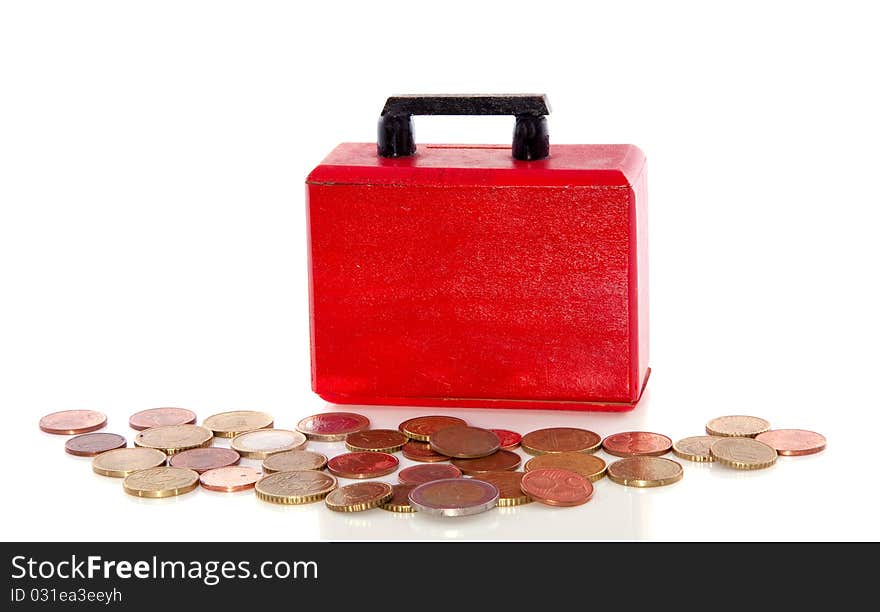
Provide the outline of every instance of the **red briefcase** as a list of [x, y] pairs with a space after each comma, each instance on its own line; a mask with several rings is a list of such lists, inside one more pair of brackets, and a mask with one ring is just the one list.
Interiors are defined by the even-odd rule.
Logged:
[[[550, 149], [545, 116], [549, 111], [545, 96], [515, 95], [511, 96], [403, 96], [388, 98], [379, 123], [379, 143], [342, 143], [307, 177], [309, 232], [312, 387], [323, 399], [339, 403], [595, 410], [627, 410], [638, 402], [648, 377], [648, 324], [645, 157], [633, 145], [555, 145]], [[508, 114], [516, 116], [513, 147], [481, 145], [414, 145], [411, 116], [421, 114], [475, 115]]]

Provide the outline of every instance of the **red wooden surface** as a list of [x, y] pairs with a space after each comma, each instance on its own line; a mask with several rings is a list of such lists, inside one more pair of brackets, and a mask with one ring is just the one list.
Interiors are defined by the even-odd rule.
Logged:
[[340, 403], [619, 410], [630, 409], [638, 400], [648, 376], [646, 197], [643, 153], [632, 145], [553, 145], [549, 159], [533, 162], [514, 161], [505, 146], [422, 145], [414, 158], [377, 158], [375, 144], [341, 144], [307, 179], [313, 389], [326, 400]]

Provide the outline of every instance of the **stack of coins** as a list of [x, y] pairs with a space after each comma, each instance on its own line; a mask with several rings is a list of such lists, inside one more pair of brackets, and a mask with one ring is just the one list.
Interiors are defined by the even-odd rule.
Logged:
[[[195, 412], [181, 408], [155, 408], [136, 412], [128, 421], [135, 433], [132, 448], [121, 434], [96, 432], [108, 423], [105, 414], [90, 410], [72, 410], [52, 413], [40, 419], [39, 428], [46, 433], [74, 436], [64, 442], [67, 454], [91, 458], [94, 473], [121, 479], [125, 493], [144, 498], [166, 498], [201, 489], [225, 494], [253, 490], [256, 498], [269, 503], [296, 505], [322, 501], [334, 512], [358, 512], [378, 508], [395, 513], [424, 513], [448, 517], [472, 515], [500, 507], [514, 507], [535, 501], [551, 507], [577, 507], [591, 501], [602, 477], [620, 485], [641, 488], [671, 485], [681, 480], [685, 471], [681, 463], [662, 456], [671, 452], [680, 459], [742, 470], [759, 470], [775, 465], [778, 457], [808, 455], [824, 450], [826, 442], [822, 434], [800, 429], [772, 429], [765, 419], [741, 414], [714, 418], [705, 425], [706, 435], [689, 436], [674, 442], [665, 434], [643, 431], [624, 431], [603, 437], [587, 429], [567, 427], [542, 428], [522, 435], [507, 429], [474, 427], [458, 417], [442, 415], [418, 416], [401, 422], [397, 429], [371, 429], [368, 417], [350, 412], [330, 412], [302, 418], [294, 429], [275, 429], [272, 415], [259, 411], [240, 410], [213, 414], [198, 424]], [[336, 455], [312, 446], [344, 441], [346, 452]], [[376, 481], [396, 472], [398, 484]], [[401, 469], [397, 452], [414, 464]], [[596, 454], [600, 451], [615, 459], [609, 464]], [[353, 484], [340, 484], [339, 479], [354, 479]], [[521, 451], [530, 456], [523, 466]]]

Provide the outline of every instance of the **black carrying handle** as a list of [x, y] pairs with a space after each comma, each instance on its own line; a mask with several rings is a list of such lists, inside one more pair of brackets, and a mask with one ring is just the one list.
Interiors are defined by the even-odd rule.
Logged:
[[549, 102], [544, 94], [509, 94], [505, 95], [405, 95], [389, 97], [382, 111], [378, 127], [378, 155], [387, 158], [407, 157], [415, 154], [416, 148], [413, 133], [412, 115], [514, 115], [516, 119], [513, 138], [512, 154], [515, 159], [525, 161], [541, 160], [549, 156], [549, 135], [545, 116], [550, 112]]

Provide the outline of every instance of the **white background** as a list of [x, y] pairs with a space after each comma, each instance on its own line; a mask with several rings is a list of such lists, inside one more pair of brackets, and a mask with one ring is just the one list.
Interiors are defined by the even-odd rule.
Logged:
[[[3, 2], [0, 15], [0, 420], [4, 457], [2, 539], [439, 539], [468, 538], [835, 539], [876, 540], [878, 405], [878, 165], [877, 20], [866, 2], [738, 2], [726, 8], [707, 2], [381, 2], [114, 2]], [[817, 457], [782, 458], [774, 468], [752, 474], [687, 463], [683, 482], [658, 490], [633, 490], [600, 480], [593, 500], [579, 509], [552, 509], [536, 504], [457, 520], [395, 515], [378, 510], [352, 515], [330, 513], [321, 504], [287, 508], [262, 503], [249, 493], [229, 495], [199, 491], [173, 500], [139, 500], [123, 494], [120, 481], [93, 475], [86, 460], [64, 455], [63, 438], [38, 431], [39, 416], [59, 409], [92, 408], [110, 415], [108, 429], [132, 437], [127, 415], [144, 408], [170, 405], [192, 408], [201, 417], [232, 408], [273, 412], [278, 427], [293, 427], [302, 416], [332, 408], [310, 392], [303, 178], [340, 141], [371, 141], [383, 99], [394, 92], [547, 92], [553, 105], [551, 142], [632, 142], [643, 148], [649, 159], [653, 377], [644, 403], [625, 415], [467, 410], [459, 413], [474, 424], [526, 431], [550, 425], [582, 426], [606, 434], [640, 427], [679, 437], [699, 434], [708, 418], [733, 412], [761, 415], [778, 427], [812, 428], [827, 435], [829, 448]], [[511, 119], [416, 119], [419, 142], [509, 142]], [[363, 409], [380, 428], [435, 409]], [[332, 454], [342, 446], [311, 445]]]

